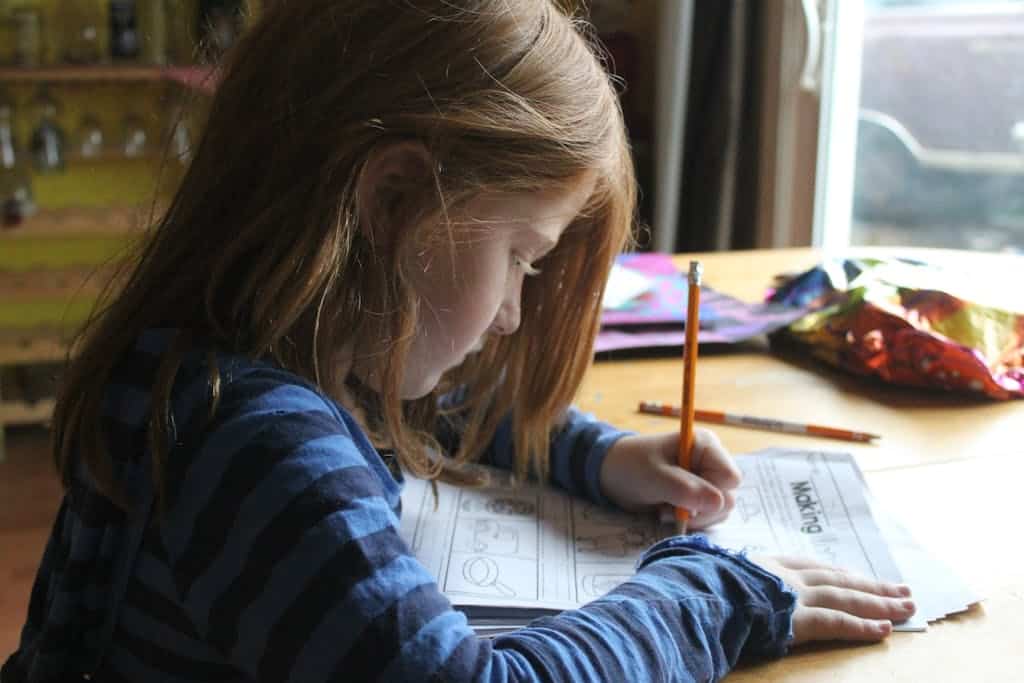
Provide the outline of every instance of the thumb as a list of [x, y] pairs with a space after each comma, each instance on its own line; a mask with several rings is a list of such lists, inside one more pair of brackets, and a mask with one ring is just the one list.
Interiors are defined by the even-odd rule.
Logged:
[[724, 495], [719, 489], [706, 480], [690, 472], [677, 467], [670, 467], [661, 481], [664, 490], [659, 492], [661, 500], [674, 506], [686, 508], [694, 513], [705, 514], [712, 514], [720, 511], [725, 503]]

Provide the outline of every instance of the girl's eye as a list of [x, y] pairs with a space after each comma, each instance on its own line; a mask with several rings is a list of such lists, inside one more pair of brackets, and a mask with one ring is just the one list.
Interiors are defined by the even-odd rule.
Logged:
[[540, 274], [541, 270], [536, 268], [530, 263], [518, 255], [514, 254], [512, 256], [513, 266], [522, 269], [522, 270], [526, 276], [536, 276]]

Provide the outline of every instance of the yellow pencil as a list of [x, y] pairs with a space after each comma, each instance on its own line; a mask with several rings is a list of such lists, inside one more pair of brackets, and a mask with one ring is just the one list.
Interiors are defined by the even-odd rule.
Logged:
[[[699, 261], [690, 261], [688, 277], [687, 310], [683, 364], [682, 395], [682, 408], [680, 412], [680, 434], [678, 460], [679, 466], [686, 470], [691, 469], [691, 458], [693, 446], [694, 397], [699, 325], [699, 309], [702, 266]], [[690, 513], [686, 508], [676, 507], [677, 532], [681, 534], [686, 534]]]

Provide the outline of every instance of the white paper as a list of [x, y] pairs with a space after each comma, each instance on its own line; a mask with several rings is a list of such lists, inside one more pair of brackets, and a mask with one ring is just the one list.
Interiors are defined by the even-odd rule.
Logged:
[[439, 587], [456, 605], [509, 605], [569, 609], [601, 596], [632, 575], [638, 554], [661, 537], [659, 528], [646, 518], [633, 518], [573, 499], [554, 489], [537, 487], [469, 489], [438, 483], [437, 508], [429, 485], [422, 481], [408, 478], [403, 498], [402, 533], [421, 562], [437, 577]]
[[[603, 595], [633, 575], [637, 560], [652, 543], [673, 532], [652, 519], [614, 512], [571, 497], [554, 489], [533, 486], [466, 489], [438, 483], [437, 509], [429, 484], [409, 477], [403, 492], [402, 534], [419, 560], [436, 576], [439, 587], [458, 606], [492, 630], [524, 622], [544, 608], [555, 611], [576, 607]], [[735, 458], [744, 473], [744, 482], [737, 492], [737, 507], [728, 520], [705, 532], [718, 545], [759, 554], [780, 554], [806, 556], [881, 580], [901, 582], [900, 572], [873, 517], [863, 480], [853, 458], [847, 454], [773, 449]], [[903, 630], [920, 630], [923, 620], [904, 625]], [[504, 610], [511, 606], [522, 608], [517, 616]]]
[[649, 278], [640, 273], [613, 263], [602, 301], [602, 309], [615, 310], [621, 308], [634, 299], [650, 290], [654, 284]]
[[928, 553], [916, 540], [905, 526], [899, 522], [873, 499], [872, 506], [876, 518], [905, 582], [911, 586], [917, 609], [916, 617], [930, 623], [964, 610], [981, 600], [981, 596], [968, 586], [958, 574], [932, 554]]
[[[743, 473], [743, 482], [737, 491], [736, 507], [728, 519], [705, 532], [712, 541], [725, 547], [743, 549], [754, 555], [784, 555], [806, 557], [881, 581], [901, 583], [904, 579], [889, 547], [885, 535], [875, 520], [864, 480], [854, 458], [849, 454], [775, 448], [735, 457]], [[893, 627], [899, 631], [923, 631], [928, 622], [918, 613], [912, 618]]]
[[777, 449], [770, 449], [735, 458], [743, 473], [743, 483], [737, 491], [736, 509], [725, 522], [710, 529], [706, 534], [717, 544], [732, 548], [742, 548], [753, 554], [780, 554], [808, 557], [880, 580], [899, 581], [900, 574], [873, 519], [860, 472], [853, 458], [847, 454]]

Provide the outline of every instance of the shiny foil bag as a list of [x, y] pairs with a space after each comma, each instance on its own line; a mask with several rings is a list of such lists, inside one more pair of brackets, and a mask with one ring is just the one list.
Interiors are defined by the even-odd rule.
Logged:
[[934, 264], [895, 258], [891, 259], [846, 259], [827, 262], [794, 277], [782, 278], [778, 287], [769, 295], [768, 301], [811, 307], [811, 312], [772, 335], [773, 344], [794, 344], [808, 349], [814, 357], [857, 374], [873, 376], [895, 384], [977, 393], [1000, 399], [1024, 396], [1024, 307], [1013, 299], [1021, 294], [1011, 285], [1019, 278], [1001, 277], [994, 273], [966, 272]]

